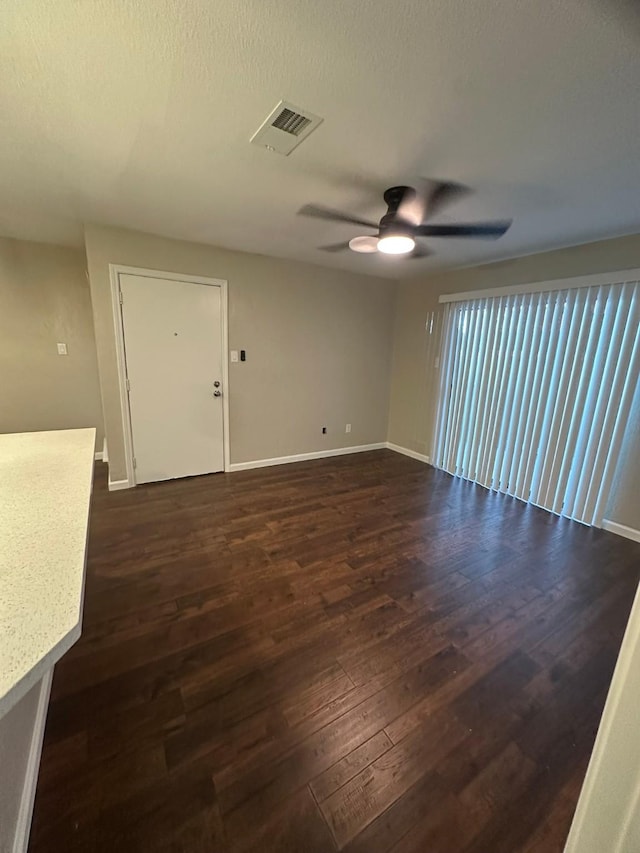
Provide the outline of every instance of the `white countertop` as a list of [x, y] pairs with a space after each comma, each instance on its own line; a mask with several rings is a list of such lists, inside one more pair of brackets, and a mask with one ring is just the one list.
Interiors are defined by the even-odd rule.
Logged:
[[49, 670], [80, 636], [84, 587], [85, 555], [94, 458], [95, 430], [85, 429], [0, 435], [0, 718]]

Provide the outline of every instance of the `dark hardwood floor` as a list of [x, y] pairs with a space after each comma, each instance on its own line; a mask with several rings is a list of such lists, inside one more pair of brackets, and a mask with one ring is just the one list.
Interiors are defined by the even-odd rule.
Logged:
[[387, 450], [275, 468], [183, 480], [108, 494], [105, 467], [98, 463], [91, 526], [83, 637], [56, 668], [32, 828], [31, 853], [174, 851], [277, 851], [373, 853], [551, 853], [562, 850], [587, 764], [639, 574], [640, 545], [563, 519], [484, 490]]

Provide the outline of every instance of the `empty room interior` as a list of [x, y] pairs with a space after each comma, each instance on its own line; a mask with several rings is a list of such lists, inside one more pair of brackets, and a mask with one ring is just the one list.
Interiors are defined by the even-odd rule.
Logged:
[[640, 849], [640, 574], [640, 9], [625, 0], [477, 0], [323, 0], [3, 0], [0, 17], [0, 853], [638, 853]]

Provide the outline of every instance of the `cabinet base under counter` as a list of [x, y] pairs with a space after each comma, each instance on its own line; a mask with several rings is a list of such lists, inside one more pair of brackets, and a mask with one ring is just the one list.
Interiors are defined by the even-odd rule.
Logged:
[[22, 853], [27, 850], [32, 816], [53, 673], [51, 668], [0, 720], [0, 765], [3, 783], [0, 787], [0, 851], [10, 851], [14, 853]]

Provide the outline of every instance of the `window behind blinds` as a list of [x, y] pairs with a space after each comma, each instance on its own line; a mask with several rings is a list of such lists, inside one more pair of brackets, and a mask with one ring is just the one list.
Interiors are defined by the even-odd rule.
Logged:
[[587, 524], [600, 526], [640, 369], [640, 287], [637, 281], [563, 290], [516, 294], [448, 303], [445, 307], [443, 354], [433, 460], [437, 467]]

